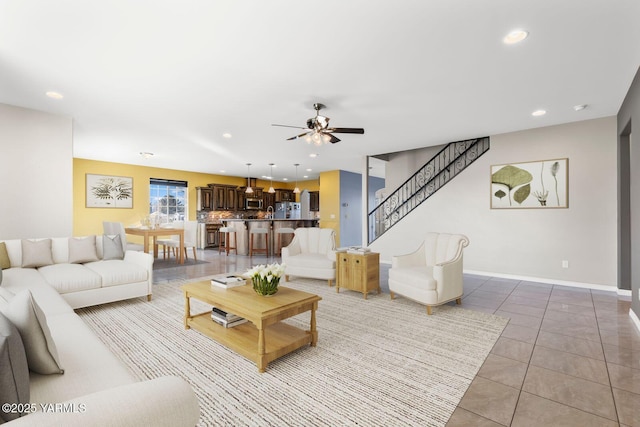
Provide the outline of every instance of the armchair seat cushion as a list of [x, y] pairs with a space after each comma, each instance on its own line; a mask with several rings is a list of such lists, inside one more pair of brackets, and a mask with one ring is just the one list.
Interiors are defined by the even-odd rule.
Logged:
[[289, 258], [288, 263], [289, 266], [292, 266], [304, 268], [311, 268], [328, 269], [335, 268], [335, 260], [328, 259], [326, 255], [320, 254], [315, 254], [308, 253], [304, 254], [300, 254], [294, 257]]
[[424, 290], [436, 290], [436, 281], [433, 276], [433, 266], [413, 266], [415, 267], [397, 268], [393, 268], [389, 270], [389, 279], [398, 282], [404, 283], [411, 287]]

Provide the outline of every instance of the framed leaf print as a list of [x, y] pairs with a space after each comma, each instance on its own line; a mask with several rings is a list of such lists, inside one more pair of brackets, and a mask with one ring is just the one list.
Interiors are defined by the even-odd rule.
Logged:
[[568, 158], [497, 165], [491, 165], [491, 209], [497, 209], [538, 208], [542, 209], [557, 208], [568, 208]]
[[133, 178], [129, 177], [124, 177], [104, 175], [86, 174], [86, 208], [133, 208]]

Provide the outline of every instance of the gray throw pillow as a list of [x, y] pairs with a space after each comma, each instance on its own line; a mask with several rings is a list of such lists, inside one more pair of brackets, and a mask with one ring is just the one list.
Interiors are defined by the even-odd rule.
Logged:
[[119, 235], [110, 236], [108, 235], [104, 235], [102, 241], [103, 239], [103, 260], [114, 260], [112, 259], [121, 260], [124, 258], [124, 253], [121, 239]]
[[98, 258], [96, 248], [96, 235], [84, 237], [70, 237], [68, 241], [69, 251], [69, 263], [82, 263], [98, 261]]
[[12, 322], [20, 333], [25, 349], [29, 370], [41, 374], [60, 374], [64, 372], [59, 361], [58, 353], [46, 320], [45, 314], [34, 300], [30, 290], [23, 290], [10, 299], [7, 306], [0, 308], [0, 312]]
[[21, 241], [22, 245], [22, 268], [35, 268], [53, 264], [52, 251], [51, 249], [52, 245], [51, 239], [33, 240], [24, 239]]
[[[25, 405], [29, 403], [30, 396], [29, 383], [29, 372], [26, 355], [22, 340], [19, 332], [7, 317], [0, 313], [0, 402], [4, 404], [21, 404]], [[0, 421], [7, 422], [19, 417], [23, 414], [9, 411], [0, 411]]]

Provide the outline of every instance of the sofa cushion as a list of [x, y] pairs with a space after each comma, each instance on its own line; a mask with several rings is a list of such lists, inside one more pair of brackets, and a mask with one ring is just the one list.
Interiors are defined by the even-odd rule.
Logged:
[[50, 333], [45, 315], [33, 298], [30, 290], [23, 290], [15, 295], [4, 308], [0, 308], [1, 312], [15, 325], [19, 332], [24, 343], [29, 369], [40, 374], [53, 374], [64, 373], [59, 360], [57, 350]]
[[68, 242], [69, 248], [69, 263], [83, 263], [97, 261], [98, 259], [96, 248], [96, 236], [94, 235], [80, 238], [76, 237], [70, 237]]
[[315, 268], [328, 269], [335, 268], [335, 259], [330, 259], [324, 254], [317, 254], [303, 253], [298, 255], [291, 257], [287, 259], [287, 265], [292, 266], [306, 268]]
[[123, 284], [140, 282], [148, 280], [148, 273], [146, 269], [139, 265], [125, 261], [111, 260], [100, 261], [84, 264], [84, 266], [98, 274], [102, 279], [102, 287], [114, 286]]
[[[25, 404], [29, 403], [30, 395], [29, 372], [25, 350], [20, 334], [16, 327], [11, 322], [8, 318], [0, 313], [0, 402], [12, 404]], [[5, 422], [20, 417], [21, 413], [13, 413], [9, 411], [0, 411], [0, 420]]]
[[102, 235], [103, 249], [103, 260], [122, 260], [124, 257], [124, 250], [122, 245], [122, 241], [120, 235]]
[[5, 242], [0, 242], [0, 269], [6, 269], [11, 267], [11, 264], [10, 259], [8, 255], [6, 244]]
[[32, 240], [24, 239], [21, 241], [22, 249], [22, 268], [33, 268], [53, 264], [53, 261], [51, 249], [51, 239]]
[[65, 371], [64, 375], [42, 375], [31, 372], [31, 402], [39, 404], [44, 403], [58, 402], [74, 398], [78, 398], [90, 393], [135, 382], [135, 378], [128, 369], [119, 359], [98, 337], [94, 331], [74, 312], [48, 317], [48, 324], [58, 350], [60, 358], [64, 363]]
[[100, 288], [102, 283], [101, 276], [83, 265], [77, 264], [56, 264], [48, 266], [40, 267], [38, 271], [49, 285], [50, 285], [61, 294], [69, 292], [75, 292], [84, 290]]
[[66, 303], [64, 299], [53, 287], [48, 285], [37, 269], [10, 268], [4, 271], [4, 278], [3, 283], [0, 289], [5, 289], [15, 294], [26, 289], [30, 290], [35, 300], [47, 316], [52, 314], [65, 313], [72, 311], [71, 307]]
[[412, 286], [423, 290], [436, 290], [436, 282], [433, 278], [433, 267], [429, 266], [416, 266], [414, 267], [393, 268], [389, 269], [389, 279], [403, 283], [411, 283]]

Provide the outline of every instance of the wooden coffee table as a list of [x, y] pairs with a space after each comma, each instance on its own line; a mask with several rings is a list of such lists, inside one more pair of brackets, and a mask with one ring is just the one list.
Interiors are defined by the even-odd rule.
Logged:
[[[257, 364], [259, 372], [264, 372], [268, 363], [307, 344], [316, 346], [317, 336], [315, 312], [321, 297], [316, 295], [280, 286], [276, 295], [266, 297], [257, 295], [250, 284], [228, 289], [217, 288], [211, 285], [210, 281], [202, 281], [181, 286], [185, 297], [185, 312], [184, 321], [185, 329], [193, 328], [231, 349]], [[191, 314], [190, 297], [247, 319], [249, 322], [227, 329], [211, 320], [211, 311], [197, 314]], [[280, 321], [307, 311], [311, 311], [310, 329], [306, 331]]]

